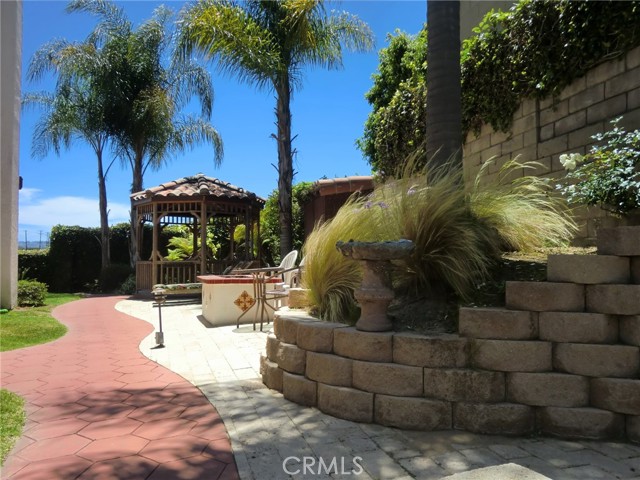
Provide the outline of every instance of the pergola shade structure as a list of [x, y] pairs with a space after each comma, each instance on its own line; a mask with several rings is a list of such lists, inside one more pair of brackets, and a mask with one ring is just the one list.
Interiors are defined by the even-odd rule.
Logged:
[[[211, 273], [218, 274], [238, 260], [254, 260], [253, 247], [244, 248], [242, 258], [237, 258], [234, 248], [233, 235], [236, 226], [245, 224], [245, 246], [253, 246], [259, 235], [259, 217], [266, 200], [241, 188], [201, 174], [183, 178], [135, 193], [131, 195], [132, 208], [135, 212], [137, 251], [140, 256], [144, 224], [152, 224], [152, 242], [151, 255], [148, 260], [136, 259], [136, 286], [138, 290], [148, 290], [158, 283], [171, 284], [196, 282], [197, 275]], [[187, 225], [192, 231], [194, 244], [193, 253], [188, 259], [177, 261], [169, 261], [162, 256], [159, 247], [159, 234], [166, 225]], [[212, 252], [206, 247], [207, 227], [214, 225], [228, 232], [230, 244], [228, 254], [223, 258], [213, 258]]]

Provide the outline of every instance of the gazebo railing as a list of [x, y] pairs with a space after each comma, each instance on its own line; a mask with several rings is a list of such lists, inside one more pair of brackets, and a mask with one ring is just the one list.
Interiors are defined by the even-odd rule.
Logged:
[[[221, 274], [229, 266], [234, 263], [229, 260], [209, 260], [207, 263], [207, 272], [200, 272], [200, 261], [171, 261], [163, 260], [156, 262], [156, 272], [155, 283], [172, 284], [178, 284], [193, 283], [197, 282], [197, 276], [203, 273]], [[153, 288], [153, 261], [138, 261], [136, 264], [136, 286], [137, 290], [149, 290]]]

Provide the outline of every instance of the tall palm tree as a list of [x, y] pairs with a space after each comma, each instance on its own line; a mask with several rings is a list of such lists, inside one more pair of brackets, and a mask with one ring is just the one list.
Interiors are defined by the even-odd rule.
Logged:
[[110, 265], [110, 235], [108, 217], [106, 178], [111, 164], [104, 168], [103, 155], [110, 136], [105, 119], [105, 115], [109, 100], [104, 91], [99, 88], [98, 79], [104, 60], [102, 53], [93, 42], [71, 44], [63, 40], [48, 42], [35, 53], [30, 63], [27, 74], [29, 81], [39, 80], [46, 71], [56, 72], [57, 76], [57, 86], [53, 94], [47, 92], [26, 94], [23, 99], [23, 106], [38, 106], [44, 109], [44, 113], [37, 124], [33, 134], [32, 156], [42, 158], [52, 149], [58, 156], [62, 148], [70, 148], [73, 141], [79, 139], [89, 144], [95, 153], [97, 159], [100, 221], [101, 267], [103, 271]]
[[427, 57], [426, 146], [427, 158], [440, 165], [452, 160], [454, 165], [461, 168], [462, 152], [461, 78], [460, 69], [460, 4], [458, 0], [427, 0], [427, 26], [428, 32]]
[[[115, 140], [119, 157], [132, 171], [131, 193], [142, 191], [144, 174], [148, 168], [158, 169], [175, 154], [201, 143], [211, 143], [214, 149], [214, 161], [218, 166], [223, 156], [222, 141], [217, 131], [208, 121], [211, 115], [213, 102], [213, 89], [210, 76], [204, 68], [189, 60], [165, 64], [167, 50], [172, 44], [167, 25], [172, 15], [172, 11], [162, 6], [156, 9], [152, 17], [134, 30], [121, 8], [106, 0], [72, 0], [67, 9], [71, 12], [87, 12], [101, 19], [89, 37], [102, 44], [106, 59], [102, 72], [101, 86], [111, 100], [106, 116], [106, 122]], [[181, 109], [195, 96], [201, 102], [201, 116], [180, 116]], [[130, 251], [132, 265], [138, 259], [135, 216], [132, 208], [131, 219]]]
[[293, 158], [290, 103], [294, 89], [301, 86], [304, 69], [309, 66], [336, 68], [342, 67], [342, 47], [356, 51], [365, 51], [373, 47], [373, 36], [368, 26], [356, 17], [345, 12], [326, 14], [323, 0], [249, 0], [242, 2], [222, 0], [203, 0], [187, 7], [181, 14], [179, 36], [180, 58], [188, 58], [194, 50], [217, 60], [220, 69], [235, 74], [241, 80], [275, 92], [277, 133], [273, 136], [277, 142], [278, 156], [278, 194], [280, 233], [280, 249], [282, 257], [292, 249], [292, 200]]

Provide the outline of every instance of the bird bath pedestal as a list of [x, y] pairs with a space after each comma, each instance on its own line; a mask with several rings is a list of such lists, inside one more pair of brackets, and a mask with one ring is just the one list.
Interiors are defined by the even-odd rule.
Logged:
[[361, 286], [353, 292], [361, 308], [360, 318], [355, 325], [358, 330], [374, 332], [387, 331], [392, 329], [392, 324], [387, 316], [387, 309], [394, 296], [391, 286], [389, 267], [391, 260], [400, 259], [410, 255], [414, 248], [413, 242], [406, 240], [384, 242], [360, 242], [356, 241], [342, 242], [337, 242], [336, 247], [344, 256], [361, 261], [363, 265], [363, 277]]

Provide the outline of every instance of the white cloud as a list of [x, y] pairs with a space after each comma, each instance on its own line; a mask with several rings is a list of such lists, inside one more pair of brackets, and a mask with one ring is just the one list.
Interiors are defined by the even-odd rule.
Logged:
[[22, 188], [19, 192], [19, 201], [21, 202], [25, 202], [30, 203], [42, 190], [35, 188]]
[[[49, 230], [54, 225], [61, 225], [91, 227], [99, 226], [100, 221], [98, 203], [97, 199], [69, 196], [64, 196], [42, 199], [32, 202], [31, 200], [39, 190], [32, 189], [20, 198], [19, 211], [19, 223]], [[110, 224], [129, 221], [129, 205], [110, 202], [108, 206]]]

